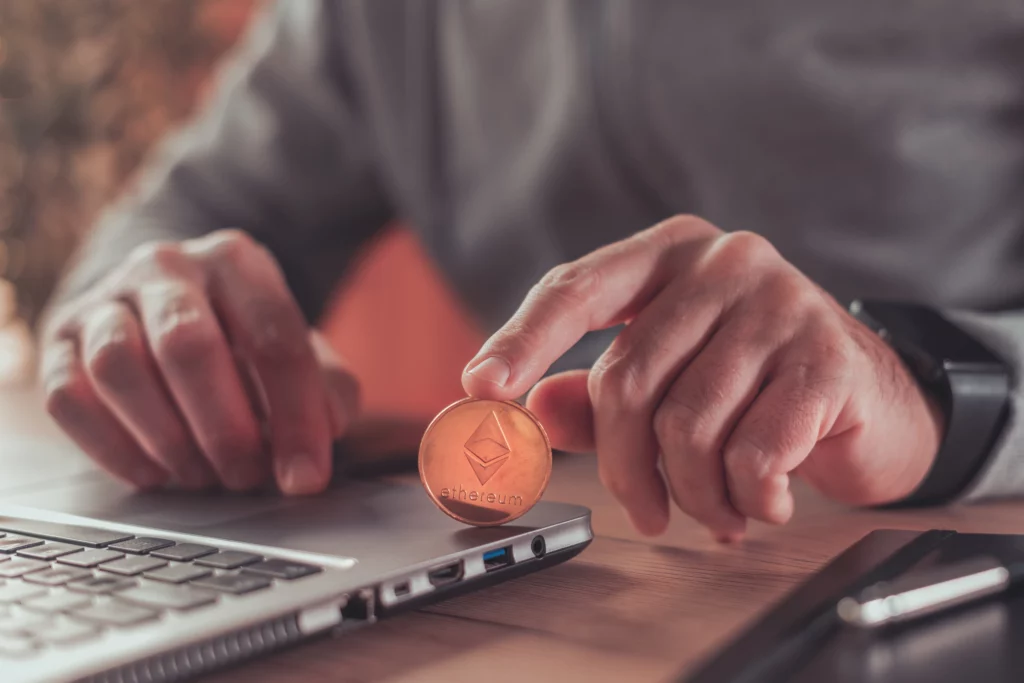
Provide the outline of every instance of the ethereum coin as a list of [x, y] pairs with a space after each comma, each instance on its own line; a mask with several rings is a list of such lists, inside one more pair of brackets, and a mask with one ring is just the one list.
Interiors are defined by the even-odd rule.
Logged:
[[552, 459], [550, 444], [541, 423], [527, 410], [515, 402], [472, 399], [463, 399], [442, 411], [429, 425], [422, 439], [419, 451], [419, 468], [421, 480], [432, 500], [443, 512], [462, 522], [477, 526], [496, 526], [513, 520], [524, 514], [540, 499], [550, 476]]

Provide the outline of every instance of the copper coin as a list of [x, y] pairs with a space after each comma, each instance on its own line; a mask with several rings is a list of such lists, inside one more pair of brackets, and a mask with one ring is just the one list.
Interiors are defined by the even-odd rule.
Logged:
[[421, 441], [419, 452], [419, 472], [423, 484], [434, 503], [445, 513], [459, 521], [476, 526], [495, 526], [514, 520], [527, 512], [540, 498], [549, 480], [552, 463], [550, 442], [541, 424], [528, 410], [514, 402], [471, 399], [467, 398], [453, 404], [441, 412], [429, 425]]

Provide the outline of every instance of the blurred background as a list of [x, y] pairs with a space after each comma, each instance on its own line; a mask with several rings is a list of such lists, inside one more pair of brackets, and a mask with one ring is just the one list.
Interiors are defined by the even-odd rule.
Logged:
[[[0, 0], [0, 386], [27, 385], [34, 379], [34, 324], [74, 247], [107, 203], [131, 188], [133, 176], [153, 144], [202, 105], [222, 61], [242, 35], [263, 0]], [[462, 368], [479, 346], [481, 335], [454, 300], [410, 233], [396, 224], [366, 252], [355, 273], [340, 290], [321, 326], [363, 382], [364, 405], [369, 414], [426, 419], [463, 394], [459, 381]]]

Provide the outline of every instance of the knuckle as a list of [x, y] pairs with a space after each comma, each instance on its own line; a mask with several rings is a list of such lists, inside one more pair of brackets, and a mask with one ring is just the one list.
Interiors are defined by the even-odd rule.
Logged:
[[155, 356], [159, 363], [181, 369], [185, 369], [197, 363], [209, 355], [210, 349], [215, 345], [217, 338], [207, 327], [198, 325], [178, 325], [164, 329], [158, 334], [153, 343]]
[[737, 231], [724, 234], [716, 240], [712, 252], [712, 259], [715, 264], [736, 275], [749, 275], [750, 271], [761, 267], [766, 262], [777, 256], [776, 250], [767, 239], [755, 233], [747, 231]]
[[783, 308], [789, 311], [815, 311], [822, 307], [823, 302], [820, 292], [811, 283], [798, 273], [785, 271], [777, 273], [763, 279], [759, 284], [759, 293], [767, 300], [772, 302], [773, 308]]
[[812, 394], [824, 397], [829, 387], [846, 379], [852, 371], [852, 353], [851, 344], [846, 340], [827, 335], [811, 343], [807, 349], [801, 354], [802, 358], [788, 366], [786, 370], [794, 380], [794, 385]]
[[788, 455], [797, 452], [808, 440], [805, 435], [813, 431], [817, 412], [801, 399], [784, 402], [784, 416], [780, 419], [771, 415], [766, 415], [737, 427], [726, 453], [725, 458], [741, 469], [734, 471], [743, 472], [746, 467], [762, 475], [769, 473], [774, 464], [784, 460]]
[[232, 263], [238, 263], [248, 258], [258, 250], [258, 245], [251, 235], [242, 230], [234, 229], [219, 230], [212, 238], [207, 250], [214, 259]]
[[723, 456], [724, 465], [727, 472], [734, 476], [741, 477], [745, 481], [752, 477], [759, 478], [763, 474], [769, 463], [767, 453], [760, 444], [760, 440], [754, 435], [737, 432], [737, 440], [743, 442], [744, 448], [728, 448]]
[[645, 390], [638, 366], [631, 357], [627, 355], [595, 364], [588, 378], [588, 392], [593, 405], [603, 411], [611, 411], [615, 413], [635, 413], [641, 411], [645, 403], [645, 397], [649, 394]]
[[600, 290], [600, 274], [596, 269], [584, 263], [577, 261], [557, 266], [548, 272], [539, 283], [537, 289], [537, 294], [542, 297], [560, 299], [572, 306], [582, 306], [593, 300]]
[[276, 322], [270, 322], [258, 327], [253, 333], [251, 337], [252, 350], [256, 357], [265, 361], [291, 365], [305, 361], [309, 353], [308, 343], [302, 336], [291, 331]]
[[295, 316], [285, 303], [268, 296], [253, 296], [245, 305], [243, 316], [248, 336], [248, 343], [257, 359], [268, 362], [295, 363], [312, 356], [312, 348], [302, 321]]
[[146, 269], [174, 270], [180, 268], [188, 260], [177, 243], [163, 241], [155, 241], [139, 245], [129, 254], [129, 264]]
[[658, 442], [664, 452], [678, 455], [682, 452], [699, 456], [704, 449], [699, 448], [700, 438], [701, 412], [688, 401], [679, 397], [667, 397], [655, 411], [652, 421], [652, 426]]
[[701, 218], [690, 214], [679, 214], [663, 221], [648, 230], [646, 236], [660, 242], [665, 246], [673, 245], [699, 235], [715, 232], [721, 232], [718, 228]]
[[88, 345], [84, 352], [83, 360], [88, 373], [94, 380], [106, 386], [121, 386], [131, 384], [135, 377], [138, 364], [138, 350], [123, 329], [115, 329], [106, 334], [103, 339]]
[[159, 283], [145, 286], [140, 292], [146, 301], [148, 323], [158, 334], [182, 326], [188, 326], [196, 323], [202, 318], [203, 294], [179, 283]]
[[220, 332], [209, 320], [205, 320], [192, 295], [187, 294], [169, 296], [161, 301], [154, 312], [151, 342], [154, 354], [159, 363], [181, 368], [190, 365], [209, 355], [219, 340]]

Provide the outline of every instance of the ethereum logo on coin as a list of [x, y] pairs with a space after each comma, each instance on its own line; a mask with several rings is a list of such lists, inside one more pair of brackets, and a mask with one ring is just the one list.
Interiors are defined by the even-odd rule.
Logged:
[[505, 437], [496, 413], [492, 410], [483, 420], [464, 445], [466, 456], [476, 475], [481, 484], [486, 483], [507, 461], [511, 454], [511, 450]]

